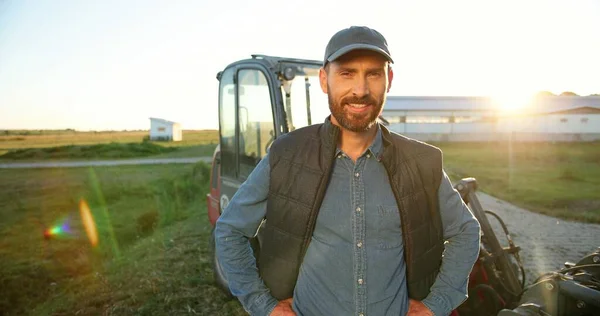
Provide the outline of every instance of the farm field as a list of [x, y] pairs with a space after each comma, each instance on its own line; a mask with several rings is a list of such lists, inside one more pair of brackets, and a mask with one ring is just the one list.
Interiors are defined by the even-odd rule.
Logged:
[[493, 196], [507, 201], [532, 211], [562, 218], [592, 223], [600, 223], [600, 142], [589, 142], [587, 143], [442, 143], [435, 144], [443, 150], [445, 167], [454, 182], [464, 177], [475, 177], [478, 181], [479, 189]]
[[[25, 130], [21, 131], [9, 130], [0, 131], [0, 157], [4, 154], [12, 150], [30, 148], [46, 148], [73, 145], [89, 145], [119, 143], [141, 143], [148, 134], [148, 131], [121, 131], [83, 132], [66, 130], [54, 131], [45, 131]], [[183, 130], [183, 140], [178, 142], [149, 142], [151, 143], [166, 147], [186, 147], [211, 144], [215, 146], [218, 142], [218, 131], [214, 130]]]
[[[0, 170], [0, 245], [0, 310], [2, 315], [174, 315], [185, 314], [212, 315], [245, 315], [238, 302], [228, 298], [213, 285], [210, 254], [208, 244], [211, 231], [206, 214], [205, 194], [208, 190], [209, 167], [202, 163], [195, 165], [168, 165], [54, 169]], [[92, 245], [81, 216], [81, 200], [88, 205], [94, 220], [98, 238], [96, 246]], [[44, 229], [59, 227], [63, 231], [44, 239]]]
[[147, 135], [147, 131], [123, 132], [81, 132], [59, 131], [8, 131], [0, 132], [0, 162], [21, 161], [70, 160], [120, 159], [142, 157], [165, 158], [194, 157], [211, 156], [218, 141], [218, 132], [214, 130], [203, 130], [201, 131], [183, 131], [184, 140], [179, 142], [164, 142], [143, 140]]
[[[578, 221], [600, 223], [600, 157], [600, 142], [564, 143], [519, 143], [497, 142], [467, 143], [448, 142], [434, 144], [443, 149], [446, 169], [454, 181], [468, 176], [477, 178], [482, 191], [535, 212]], [[142, 140], [148, 133], [144, 131], [126, 132], [77, 132], [67, 131], [4, 131], [4, 135], [0, 137], [0, 163], [20, 161], [123, 159], [144, 157], [159, 158], [174, 158], [211, 156], [218, 141], [218, 130], [184, 131], [184, 142], [150, 142]]]
[[[246, 315], [239, 303], [227, 297], [213, 285], [210, 250], [208, 246], [211, 230], [206, 214], [205, 194], [208, 190], [209, 167], [203, 163], [185, 165], [156, 165], [80, 168], [30, 169], [0, 169], [0, 263], [0, 309], [4, 315], [98, 315], [170, 315], [187, 314], [210, 315]], [[587, 222], [600, 222], [599, 194], [600, 188], [600, 143], [546, 144], [466, 143], [437, 143], [444, 152], [445, 167], [454, 181], [470, 175], [478, 179], [480, 190], [536, 212]], [[82, 221], [81, 205], [88, 205], [95, 222], [98, 238], [94, 247]], [[45, 239], [44, 230], [62, 228], [63, 232]]]

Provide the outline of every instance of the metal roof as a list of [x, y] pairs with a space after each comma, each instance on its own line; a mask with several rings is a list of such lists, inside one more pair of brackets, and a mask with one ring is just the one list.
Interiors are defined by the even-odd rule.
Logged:
[[470, 97], [454, 96], [450, 97], [444, 96], [388, 96], [385, 105], [384, 110], [393, 110], [408, 111], [412, 110], [421, 111], [467, 111], [478, 111], [476, 110], [486, 111], [495, 110], [492, 99], [487, 97]]
[[[397, 111], [485, 111], [485, 112], [502, 110], [492, 97], [470, 96], [388, 96], [384, 109], [384, 111], [396, 110]], [[521, 110], [528, 113], [548, 113], [571, 110], [584, 107], [600, 109], [600, 97], [596, 96], [576, 97], [578, 96], [546, 96], [533, 98], [529, 103], [523, 106]]]
[[[274, 56], [265, 55], [259, 54], [252, 54], [251, 58], [238, 60], [231, 63], [225, 67], [225, 69], [236, 66], [241, 64], [254, 63], [258, 63], [263, 65], [269, 68], [275, 68], [281, 63], [296, 63], [309, 65], [316, 66], [321, 66], [323, 61], [314, 60], [293, 58]], [[218, 79], [221, 72], [217, 73], [217, 79]]]
[[172, 125], [179, 124], [179, 123], [171, 121], [170, 121], [163, 119], [150, 117], [149, 119], [152, 120], [160, 122], [166, 124], [170, 124]]
[[305, 59], [293, 58], [285, 57], [273, 56], [258, 54], [255, 54], [251, 55], [252, 59], [263, 59], [268, 61], [273, 64], [281, 62], [299, 63], [306, 64], [312, 64], [318, 66], [322, 66], [323, 61]]
[[541, 97], [535, 98], [527, 108], [530, 112], [541, 113], [547, 113], [571, 110], [586, 107], [600, 109], [600, 97], [594, 96], [579, 97], [575, 96], [550, 96], [546, 97]]

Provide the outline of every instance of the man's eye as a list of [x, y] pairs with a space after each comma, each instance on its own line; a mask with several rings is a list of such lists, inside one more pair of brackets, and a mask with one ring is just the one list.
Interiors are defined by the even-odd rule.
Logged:
[[378, 72], [373, 72], [375, 73], [371, 73], [370, 76], [371, 77], [378, 78], [382, 76], [382, 73]]
[[349, 76], [352, 74], [349, 72], [341, 72], [340, 75], [343, 76]]

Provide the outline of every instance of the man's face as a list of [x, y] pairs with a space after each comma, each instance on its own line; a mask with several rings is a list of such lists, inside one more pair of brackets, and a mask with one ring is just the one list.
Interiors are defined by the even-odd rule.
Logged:
[[320, 80], [322, 91], [328, 94], [329, 104], [333, 122], [345, 129], [354, 132], [363, 132], [369, 130], [375, 123], [382, 110], [385, 99], [393, 78], [393, 73], [385, 57], [375, 52], [364, 50], [357, 50], [344, 55], [336, 60], [329, 63], [327, 67], [320, 72]]

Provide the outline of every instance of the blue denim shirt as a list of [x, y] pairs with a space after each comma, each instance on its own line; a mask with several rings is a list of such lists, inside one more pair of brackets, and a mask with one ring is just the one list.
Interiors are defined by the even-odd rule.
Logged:
[[[405, 273], [404, 251], [399, 212], [384, 166], [377, 158], [382, 148], [381, 130], [371, 145], [355, 163], [338, 149], [337, 156], [329, 185], [320, 209], [312, 239], [301, 266], [294, 294], [293, 307], [297, 315], [405, 315], [409, 309]], [[217, 254], [229, 281], [231, 291], [251, 315], [269, 315], [277, 303], [261, 280], [247, 238], [254, 236], [265, 214], [269, 185], [269, 163], [266, 155], [236, 193], [217, 222], [216, 233]], [[437, 315], [447, 315], [467, 298], [467, 279], [479, 252], [479, 224], [453, 187], [445, 172], [438, 193], [446, 243], [441, 269], [428, 297], [422, 302]]]

